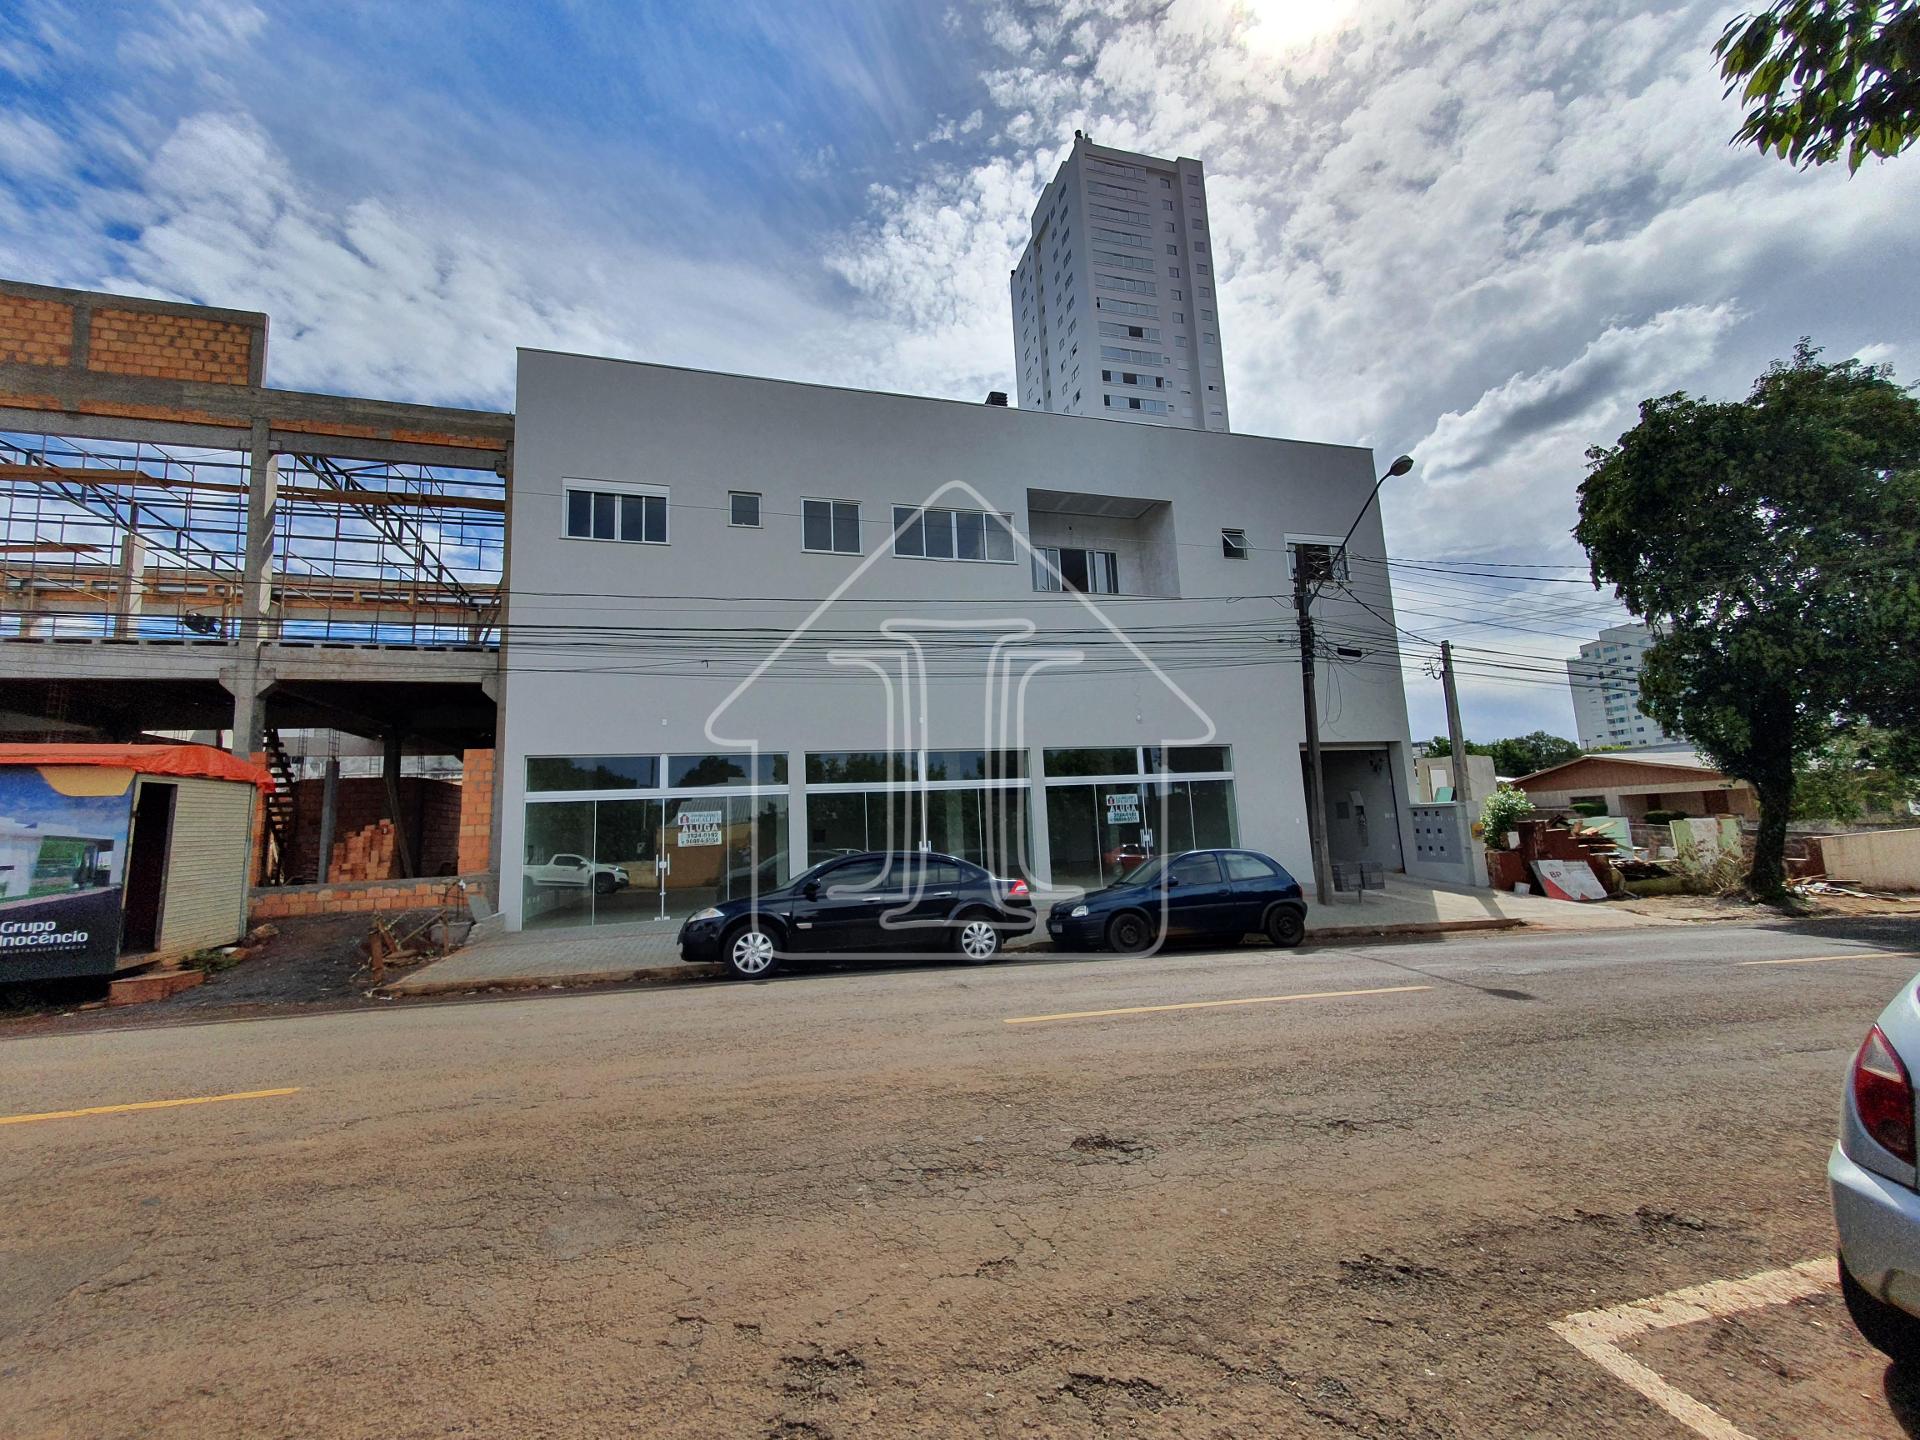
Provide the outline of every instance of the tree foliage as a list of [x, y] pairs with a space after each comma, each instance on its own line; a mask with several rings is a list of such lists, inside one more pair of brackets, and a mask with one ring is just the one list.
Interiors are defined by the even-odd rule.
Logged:
[[1803, 166], [1829, 163], [1845, 155], [1851, 173], [1869, 156], [1894, 157], [1920, 136], [1920, 0], [1783, 0], [1758, 14], [1739, 16], [1727, 25], [1715, 47], [1729, 96], [1737, 90], [1748, 111], [1734, 140]]
[[1905, 818], [1909, 801], [1920, 797], [1920, 774], [1908, 754], [1888, 733], [1875, 727], [1859, 726], [1843, 729], [1807, 758], [1796, 779], [1793, 818], [1844, 824], [1867, 818]]
[[[1493, 758], [1496, 774], [1512, 777], [1523, 776], [1579, 757], [1583, 752], [1577, 743], [1543, 730], [1537, 730], [1526, 735], [1489, 742], [1464, 741], [1468, 755], [1485, 755]], [[1437, 735], [1426, 746], [1428, 756], [1443, 758], [1451, 754], [1450, 738]]]
[[1882, 368], [1849, 361], [1829, 365], [1803, 340], [1790, 361], [1772, 366], [1744, 402], [1716, 403], [1676, 394], [1643, 402], [1639, 424], [1613, 447], [1592, 449], [1576, 535], [1588, 549], [1595, 584], [1609, 583], [1628, 608], [1663, 631], [1642, 663], [1642, 707], [1670, 729], [1686, 735], [1725, 771], [1754, 785], [1762, 818], [1747, 883], [1755, 894], [1776, 899], [1782, 892], [1784, 836], [1798, 773], [1850, 722], [1877, 722], [1897, 732], [1920, 678], [1920, 534], [1920, 404]]

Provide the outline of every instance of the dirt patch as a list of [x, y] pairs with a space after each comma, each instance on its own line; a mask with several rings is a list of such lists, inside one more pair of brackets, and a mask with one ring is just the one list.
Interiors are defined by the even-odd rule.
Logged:
[[1151, 1150], [1141, 1142], [1129, 1138], [1109, 1135], [1103, 1131], [1078, 1136], [1070, 1142], [1069, 1148], [1082, 1155], [1098, 1160], [1116, 1163], [1129, 1163], [1151, 1156]]
[[1073, 1397], [1089, 1407], [1102, 1420], [1109, 1409], [1126, 1409], [1153, 1412], [1178, 1403], [1178, 1399], [1161, 1386], [1141, 1377], [1119, 1378], [1078, 1371], [1068, 1373], [1066, 1381], [1059, 1387], [1060, 1393]]
[[1369, 1288], [1401, 1289], [1444, 1278], [1447, 1272], [1435, 1267], [1408, 1261], [1395, 1261], [1371, 1254], [1364, 1254], [1356, 1258], [1339, 1260], [1343, 1283], [1354, 1287]]
[[[273, 923], [277, 933], [240, 962], [211, 972], [204, 984], [161, 1002], [110, 1010], [93, 1008], [105, 999], [105, 980], [0, 988], [0, 1035], [32, 1032], [48, 1028], [117, 1028], [209, 1017], [214, 1012], [275, 1014], [311, 1006], [372, 1007], [391, 1003], [370, 996], [372, 977], [362, 943], [375, 917], [367, 913], [280, 919]], [[433, 911], [389, 912], [390, 928], [406, 931]]]

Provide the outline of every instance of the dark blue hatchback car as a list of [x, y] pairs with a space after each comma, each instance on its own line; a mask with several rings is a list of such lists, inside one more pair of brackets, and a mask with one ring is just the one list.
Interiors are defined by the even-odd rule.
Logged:
[[1105, 888], [1053, 906], [1046, 921], [1049, 935], [1062, 949], [1104, 947], [1123, 952], [1141, 951], [1164, 939], [1205, 936], [1235, 939], [1259, 931], [1276, 947], [1293, 947], [1304, 939], [1306, 907], [1300, 884], [1275, 860], [1258, 852], [1237, 849], [1195, 850], [1148, 859]]

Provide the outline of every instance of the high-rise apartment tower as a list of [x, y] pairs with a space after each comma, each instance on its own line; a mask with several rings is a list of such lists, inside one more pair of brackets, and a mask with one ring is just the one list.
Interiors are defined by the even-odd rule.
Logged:
[[1229, 428], [1210, 227], [1202, 164], [1190, 158], [1169, 160], [1098, 146], [1076, 131], [1072, 151], [1043, 193], [1031, 221], [1031, 239], [1010, 281], [1020, 407], [1224, 432]]

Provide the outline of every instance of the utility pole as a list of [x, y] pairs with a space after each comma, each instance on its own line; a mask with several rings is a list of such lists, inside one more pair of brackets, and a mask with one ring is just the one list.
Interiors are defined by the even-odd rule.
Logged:
[[1443, 640], [1440, 644], [1441, 679], [1443, 683], [1456, 802], [1466, 804], [1471, 801], [1471, 788], [1468, 776], [1468, 759], [1460, 716], [1450, 642]]
[[[1332, 903], [1332, 881], [1324, 801], [1324, 775], [1319, 731], [1314, 630], [1310, 607], [1323, 585], [1340, 573], [1347, 546], [1386, 479], [1407, 474], [1413, 466], [1412, 458], [1402, 455], [1376, 481], [1338, 546], [1329, 548], [1296, 544], [1288, 546], [1294, 569], [1294, 601], [1301, 653], [1304, 724], [1307, 743], [1306, 798], [1311, 855], [1315, 876], [1317, 901], [1324, 906]], [[1309, 577], [1310, 565], [1317, 565], [1319, 573]]]
[[1294, 546], [1294, 597], [1301, 659], [1304, 720], [1307, 746], [1306, 801], [1310, 846], [1318, 903], [1329, 906], [1332, 896], [1330, 863], [1323, 802], [1324, 782], [1317, 697], [1314, 629], [1310, 609], [1313, 596], [1308, 584], [1308, 552], [1305, 546]]

